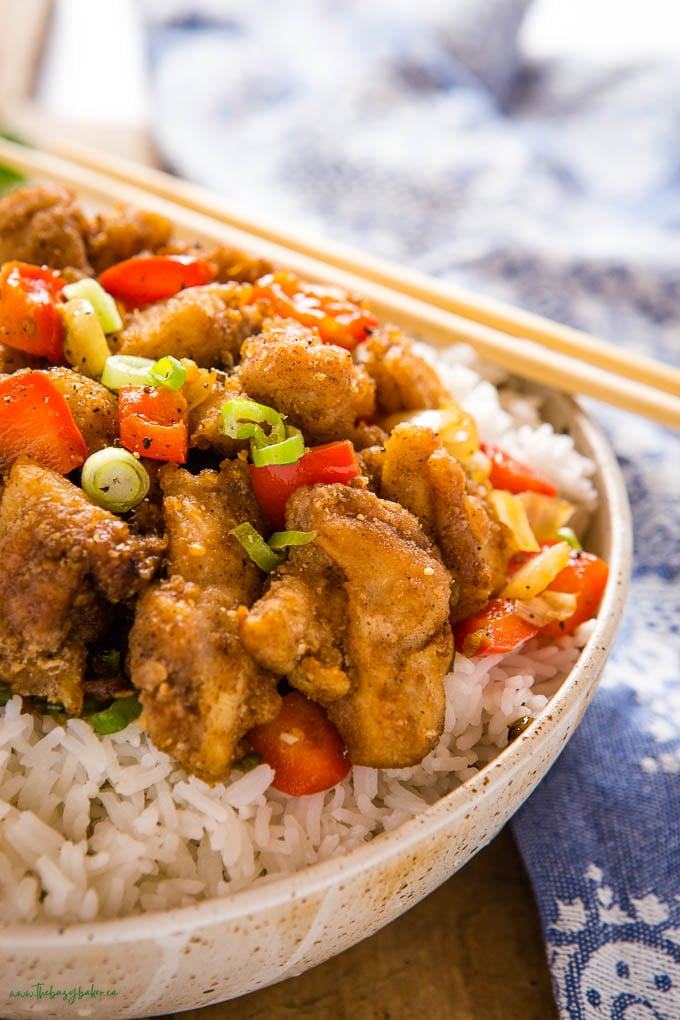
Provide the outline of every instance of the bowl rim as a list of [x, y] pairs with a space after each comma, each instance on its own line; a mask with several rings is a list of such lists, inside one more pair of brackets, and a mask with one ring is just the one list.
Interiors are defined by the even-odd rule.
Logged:
[[[574, 398], [531, 383], [530, 390], [548, 395], [561, 416], [569, 418], [569, 428], [585, 454], [595, 462], [601, 506], [607, 508], [606, 521], [618, 524], [608, 532], [609, 579], [592, 633], [570, 673], [532, 724], [483, 768], [478, 773], [393, 830], [376, 835], [367, 842], [341, 856], [308, 865], [301, 870], [246, 887], [222, 897], [203, 900], [190, 905], [108, 919], [64, 925], [56, 921], [14, 924], [0, 927], [0, 947], [10, 949], [45, 948], [46, 939], [55, 940], [63, 949], [162, 938], [176, 934], [188, 934], [210, 925], [229, 922], [247, 916], [251, 920], [273, 908], [313, 896], [415, 847], [425, 834], [433, 835], [450, 823], [451, 816], [496, 794], [501, 786], [540, 755], [541, 746], [579, 693], [582, 698], [580, 717], [595, 692], [598, 677], [610, 651], [624, 608], [632, 557], [632, 527], [627, 492], [615, 454], [599, 427]], [[544, 417], [551, 419], [551, 409], [546, 406]]]

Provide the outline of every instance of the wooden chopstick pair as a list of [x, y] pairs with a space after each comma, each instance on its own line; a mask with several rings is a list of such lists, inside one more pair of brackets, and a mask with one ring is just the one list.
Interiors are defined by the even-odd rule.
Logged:
[[414, 326], [433, 331], [436, 343], [467, 342], [482, 356], [518, 375], [571, 394], [591, 397], [646, 417], [673, 428], [680, 429], [680, 369], [619, 348], [583, 332], [412, 271], [345, 246], [308, 239], [246, 217], [222, 199], [198, 187], [156, 169], [83, 147], [51, 141], [47, 153], [0, 141], [0, 157], [28, 173], [42, 173], [100, 190], [113, 180], [267, 243], [356, 278], [366, 296], [396, 297]]

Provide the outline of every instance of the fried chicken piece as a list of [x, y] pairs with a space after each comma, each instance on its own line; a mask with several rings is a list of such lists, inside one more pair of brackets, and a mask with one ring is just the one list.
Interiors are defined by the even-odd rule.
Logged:
[[8, 346], [0, 342], [0, 375], [8, 375], [22, 369], [31, 368], [38, 368], [45, 364], [44, 360], [17, 349]]
[[90, 453], [112, 445], [118, 436], [117, 400], [114, 394], [101, 384], [71, 369], [63, 367], [54, 367], [44, 373], [65, 398], [75, 422], [83, 437]]
[[239, 460], [223, 462], [220, 471], [204, 470], [196, 476], [172, 464], [162, 468], [159, 476], [164, 495], [163, 508], [169, 542], [167, 576], [150, 587], [139, 599], [129, 641], [131, 679], [140, 690], [146, 724], [155, 745], [173, 756], [190, 771], [211, 784], [227, 778], [243, 736], [254, 724], [268, 721], [277, 714], [280, 704], [275, 678], [261, 669], [247, 653], [238, 637], [235, 610], [239, 604], [250, 605], [261, 591], [260, 572], [229, 531], [245, 520], [264, 527], [250, 484], [246, 463]]
[[324, 704], [347, 745], [352, 763], [377, 767], [399, 768], [417, 763], [432, 749], [443, 729], [445, 711], [443, 678], [449, 667], [453, 649], [449, 615], [450, 577], [414, 516], [396, 504], [380, 499], [371, 492], [335, 484], [299, 488], [288, 501], [286, 525], [291, 529], [317, 532], [313, 545], [291, 548], [288, 563], [274, 571], [270, 587], [248, 613], [239, 612], [240, 631], [245, 646], [261, 664], [283, 675], [308, 696]]
[[267, 323], [262, 333], [244, 342], [237, 374], [242, 387], [253, 399], [272, 406], [287, 417], [288, 423], [301, 429], [306, 440], [313, 443], [323, 443], [335, 440], [360, 438], [364, 433], [357, 427], [357, 420], [372, 415], [374, 408], [374, 385], [364, 369], [353, 364], [351, 354], [339, 346], [323, 343], [315, 332], [292, 321], [274, 320]]
[[221, 457], [234, 457], [240, 450], [248, 447], [248, 441], [233, 439], [222, 432], [222, 405], [229, 400], [248, 397], [243, 392], [236, 377], [227, 375], [222, 371], [202, 369], [199, 378], [188, 393], [189, 407], [189, 417], [190, 447], [202, 450], [212, 450]]
[[230, 368], [237, 359], [244, 340], [260, 329], [262, 318], [257, 306], [246, 304], [251, 288], [237, 283], [226, 283], [187, 288], [175, 296], [136, 311], [127, 317], [123, 329], [110, 339], [112, 351], [118, 354], [141, 356], [156, 359], [164, 355], [191, 358], [200, 366]]
[[436, 371], [415, 351], [413, 342], [393, 326], [376, 330], [365, 342], [358, 345], [355, 351], [355, 359], [365, 370], [374, 381], [376, 389], [376, 404], [380, 414], [390, 414], [405, 410], [436, 408], [451, 400], [451, 395], [441, 381]]
[[252, 256], [238, 249], [225, 245], [209, 246], [195, 242], [173, 239], [161, 248], [159, 253], [166, 254], [194, 255], [208, 260], [213, 263], [216, 269], [216, 281], [221, 282], [235, 281], [246, 283], [252, 283], [273, 271], [273, 265], [268, 260]]
[[460, 463], [444, 449], [437, 435], [428, 428], [405, 423], [394, 428], [386, 444], [380, 472], [380, 495], [404, 505], [417, 517], [426, 533], [435, 541], [441, 551], [444, 562], [455, 580], [457, 597], [452, 608], [452, 621], [463, 619], [480, 609], [504, 585], [510, 549], [506, 543], [505, 532], [480, 487], [473, 486]]
[[107, 603], [118, 603], [133, 596], [148, 583], [159, 563], [164, 542], [156, 536], [141, 537], [132, 533], [126, 522], [89, 501], [82, 491], [68, 480], [23, 456], [15, 462], [7, 479], [0, 506], [0, 560], [3, 565], [0, 581], [0, 671], [16, 693], [40, 696], [54, 702], [61, 702], [69, 713], [78, 714], [82, 705], [82, 683], [88, 644], [102, 633], [107, 623]]
[[172, 232], [172, 222], [165, 216], [155, 212], [137, 209], [121, 203], [113, 211], [96, 216], [88, 226], [86, 241], [89, 259], [97, 275], [114, 264], [144, 252], [154, 252], [168, 242]]
[[85, 240], [88, 229], [87, 221], [75, 199], [73, 192], [67, 188], [50, 185], [23, 188], [8, 194], [0, 200], [0, 264], [14, 259], [40, 265], [46, 264], [55, 269], [70, 267], [87, 271], [90, 269]]

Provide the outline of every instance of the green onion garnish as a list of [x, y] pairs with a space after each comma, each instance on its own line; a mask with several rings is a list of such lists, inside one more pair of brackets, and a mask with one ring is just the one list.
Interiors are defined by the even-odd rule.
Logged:
[[288, 531], [274, 532], [267, 543], [256, 529], [247, 521], [230, 530], [230, 534], [234, 535], [256, 565], [265, 572], [269, 573], [284, 561], [285, 557], [281, 551], [292, 545], [301, 546], [310, 543], [316, 536], [317, 532]]
[[284, 560], [283, 554], [273, 551], [256, 529], [248, 522], [244, 522], [229, 531], [238, 541], [255, 564], [266, 573], [270, 572]]
[[153, 384], [175, 391], [180, 389], [186, 380], [187, 376], [187, 369], [178, 359], [171, 355], [166, 355], [155, 362], [150, 370], [151, 379]]
[[[275, 409], [246, 398], [241, 398], [228, 401], [222, 406], [222, 430], [225, 435], [237, 439], [251, 439], [257, 447], [266, 445], [270, 442], [278, 442], [285, 439], [285, 429], [283, 423], [283, 418]], [[268, 435], [261, 426], [264, 422], [272, 428]]]
[[286, 438], [281, 441], [257, 447], [251, 447], [251, 454], [253, 465], [262, 466], [274, 464], [281, 465], [296, 463], [303, 455], [305, 451], [304, 440], [301, 431], [287, 425], [286, 430]]
[[[305, 452], [304, 441], [300, 430], [284, 424], [284, 416], [271, 407], [246, 398], [227, 401], [222, 407], [222, 432], [233, 439], [250, 440], [250, 451], [254, 466], [262, 466], [272, 464], [282, 465], [296, 463]], [[264, 431], [263, 425], [269, 425], [269, 432]]]
[[142, 711], [142, 707], [136, 695], [131, 695], [113, 701], [111, 705], [105, 709], [89, 716], [88, 720], [97, 733], [104, 734], [109, 734], [118, 732], [126, 728], [128, 724], [138, 718]]
[[66, 299], [80, 298], [89, 301], [93, 308], [104, 333], [109, 334], [119, 331], [122, 327], [123, 323], [114, 298], [95, 280], [91, 278], [83, 278], [63, 288], [63, 294]]
[[262, 755], [256, 752], [250, 752], [235, 761], [233, 767], [237, 770], [246, 773], [251, 771], [257, 767], [262, 763]]
[[310, 543], [316, 538], [317, 532], [313, 531], [306, 532], [291, 530], [273, 533], [267, 543], [271, 549], [277, 551], [292, 546], [302, 546]]
[[555, 534], [558, 539], [567, 543], [574, 549], [578, 551], [582, 551], [582, 546], [573, 529], [565, 526], [558, 529]]
[[90, 498], [106, 509], [116, 513], [124, 513], [136, 506], [143, 500], [149, 490], [150, 482], [149, 476], [142, 463], [128, 451], [122, 448], [108, 447], [93, 454], [83, 464], [81, 478], [82, 488]]
[[110, 390], [117, 391], [123, 386], [138, 385], [154, 385], [150, 373], [156, 363], [151, 359], [138, 356], [126, 355], [111, 355], [106, 359], [101, 376], [101, 383]]

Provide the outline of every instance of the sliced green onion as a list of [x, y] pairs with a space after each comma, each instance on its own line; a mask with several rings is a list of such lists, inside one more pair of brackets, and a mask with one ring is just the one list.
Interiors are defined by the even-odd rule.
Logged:
[[564, 526], [558, 529], [555, 533], [556, 537], [562, 541], [566, 542], [574, 549], [578, 551], [582, 551], [582, 546], [578, 538], [572, 528]]
[[250, 752], [235, 761], [233, 765], [233, 768], [244, 773], [250, 772], [262, 763], [262, 755], [256, 752]]
[[142, 713], [142, 707], [136, 695], [131, 695], [126, 697], [114, 700], [110, 706], [89, 716], [88, 720], [97, 733], [104, 734], [109, 734], [118, 732], [124, 729]]
[[266, 573], [270, 572], [283, 561], [284, 555], [273, 551], [256, 529], [247, 521], [230, 530], [230, 534], [234, 536], [257, 566]]
[[252, 463], [258, 467], [272, 464], [281, 465], [296, 463], [303, 455], [305, 451], [304, 439], [300, 430], [290, 427], [286, 427], [287, 436], [284, 440], [259, 447], [251, 448]]
[[[246, 398], [239, 398], [226, 402], [222, 407], [222, 430], [225, 435], [237, 439], [250, 439], [254, 448], [260, 448], [269, 444], [285, 440], [286, 434], [283, 418], [275, 409]], [[270, 425], [270, 431], [268, 435], [260, 425], [264, 423]]]
[[123, 323], [114, 298], [93, 278], [83, 278], [63, 288], [63, 294], [66, 299], [80, 298], [88, 300], [91, 304], [105, 334], [114, 333], [122, 329]]
[[61, 306], [61, 312], [64, 325], [64, 355], [68, 363], [84, 375], [93, 379], [100, 377], [110, 352], [101, 324], [90, 301], [84, 298], [73, 297]]
[[101, 383], [111, 390], [118, 391], [122, 386], [137, 385], [154, 385], [150, 372], [156, 363], [151, 359], [138, 356], [126, 355], [111, 355], [106, 359], [101, 376]]
[[307, 532], [291, 530], [273, 533], [267, 543], [272, 550], [280, 550], [292, 546], [303, 546], [312, 542], [317, 537], [317, 531], [311, 531]]
[[186, 381], [187, 375], [187, 369], [178, 359], [171, 355], [167, 355], [156, 361], [150, 370], [151, 379], [154, 384], [174, 391], [180, 389]]
[[101, 506], [115, 513], [125, 513], [140, 503], [147, 494], [150, 484], [149, 476], [142, 463], [128, 451], [122, 448], [108, 447], [92, 454], [85, 462], [82, 468], [81, 483], [86, 494]]
[[[276, 464], [281, 465], [296, 463], [305, 452], [304, 440], [299, 429], [284, 424], [284, 416], [271, 407], [246, 398], [241, 398], [228, 401], [222, 406], [222, 432], [233, 439], [250, 440], [250, 449], [253, 465], [260, 466]], [[263, 422], [271, 427], [268, 434], [262, 427]]]
[[39, 711], [44, 714], [53, 715], [61, 715], [66, 714], [66, 709], [62, 703], [57, 703], [45, 702], [39, 706]]

